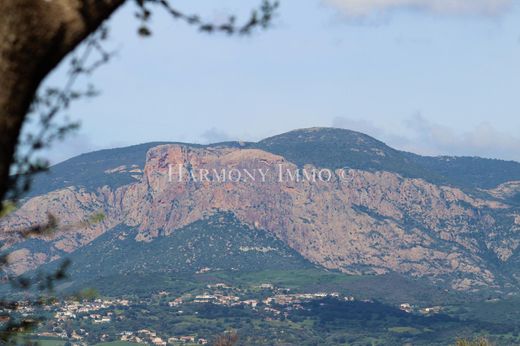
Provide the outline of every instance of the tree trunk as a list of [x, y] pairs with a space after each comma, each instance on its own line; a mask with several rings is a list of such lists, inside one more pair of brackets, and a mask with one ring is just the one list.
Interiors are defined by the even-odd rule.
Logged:
[[42, 80], [57, 66], [59, 62], [116, 10], [126, 0], [0, 0], [0, 201], [4, 199], [9, 188], [8, 177], [22, 126], [31, 103]]

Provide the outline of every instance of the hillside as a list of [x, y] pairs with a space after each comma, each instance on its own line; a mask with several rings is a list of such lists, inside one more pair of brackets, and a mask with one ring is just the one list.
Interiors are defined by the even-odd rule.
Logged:
[[[346, 167], [361, 170], [394, 172], [406, 177], [421, 178], [433, 183], [448, 184], [465, 189], [490, 189], [508, 181], [520, 180], [520, 162], [474, 157], [436, 157], [422, 156], [393, 149], [382, 142], [367, 135], [350, 130], [331, 128], [314, 128], [291, 131], [287, 133], [267, 138], [256, 143], [228, 142], [204, 145], [170, 142], [195, 148], [222, 147], [259, 149], [282, 156], [300, 166], [311, 164], [317, 167], [340, 168]], [[128, 147], [96, 151], [78, 156], [55, 165], [48, 172], [37, 175], [28, 197], [40, 195], [69, 186], [82, 186], [88, 189], [93, 189], [106, 185], [114, 188], [134, 182], [140, 175], [146, 160], [146, 152], [151, 148], [167, 142], [153, 142]], [[118, 167], [117, 174], [109, 173]]]
[[395, 172], [408, 177], [426, 177], [430, 179], [441, 179], [433, 173], [414, 163], [400, 152], [369, 136], [358, 132], [343, 129], [325, 128], [312, 128], [293, 131], [262, 140], [255, 144], [254, 147], [279, 155], [300, 166], [311, 164], [317, 167], [326, 167], [335, 169], [344, 167], [370, 171], [386, 171]]
[[[146, 159], [146, 152], [151, 148], [157, 145], [166, 144], [159, 142], [154, 142], [122, 148], [102, 150], [97, 151], [80, 155], [55, 165], [51, 167], [49, 171], [38, 174], [34, 179], [30, 190], [26, 197], [41, 195], [56, 190], [70, 186], [81, 186], [87, 189], [93, 189], [105, 185], [113, 187], [113, 188], [134, 182], [136, 179], [131, 176], [138, 175], [144, 167]], [[119, 171], [117, 176], [106, 172], [119, 167], [126, 167]]]
[[[395, 272], [410, 278], [423, 277], [440, 286], [456, 290], [499, 290], [514, 291], [518, 289], [517, 272], [520, 220], [516, 199], [520, 188], [520, 163], [474, 158], [433, 158], [397, 151], [368, 136], [348, 130], [312, 128], [294, 131], [253, 143], [230, 142], [204, 146], [178, 143], [163, 144], [155, 143], [86, 154], [57, 165], [47, 174], [36, 178], [35, 188], [16, 212], [1, 221], [0, 226], [5, 232], [45, 222], [49, 213], [57, 216], [63, 226], [84, 225], [58, 234], [52, 239], [30, 239], [6, 244], [13, 252], [13, 271], [20, 273], [74, 253], [78, 263], [89, 267], [89, 252], [110, 255], [97, 270], [113, 270], [118, 274], [154, 268], [165, 271], [161, 264], [190, 272], [202, 266], [220, 266], [221, 257], [205, 257], [210, 251], [196, 252], [214, 243], [240, 256], [226, 256], [225, 268], [249, 271], [267, 254], [237, 252], [238, 243], [248, 248], [255, 242], [265, 243], [259, 247], [269, 249], [267, 238], [242, 238], [238, 234], [217, 233], [223, 238], [214, 239], [204, 232], [222, 230], [200, 222], [220, 213], [233, 214], [238, 226], [266, 232], [292, 252], [316, 266], [353, 275], [383, 275]], [[232, 168], [241, 171], [275, 170], [281, 165], [287, 170], [331, 168], [330, 181], [254, 180], [235, 182], [185, 180], [171, 167], [180, 165], [192, 171]], [[196, 257], [174, 256], [166, 261], [157, 254], [176, 247]], [[101, 222], [94, 224], [84, 223], [99, 212], [105, 216]], [[235, 237], [237, 242], [228, 249], [224, 239], [232, 244]], [[278, 257], [268, 262], [279, 263], [284, 257]], [[296, 257], [282, 265], [291, 267]], [[129, 261], [128, 253], [141, 260]], [[122, 234], [129, 234], [126, 239], [118, 239]], [[186, 247], [196, 241], [196, 247]]]
[[520, 180], [520, 162], [474, 157], [452, 157], [441, 156], [437, 157], [423, 156], [394, 149], [374, 138], [359, 132], [349, 130], [333, 128], [312, 128], [297, 130], [265, 139], [251, 145], [257, 148], [280, 155], [301, 166], [305, 164], [312, 164], [318, 167], [341, 168], [345, 167], [362, 170], [395, 172], [405, 177], [416, 178], [421, 178], [433, 183], [442, 184], [447, 184], [465, 189], [473, 189], [477, 188], [490, 189], [508, 181]]
[[149, 242], [137, 241], [138, 231], [123, 225], [117, 226], [71, 254], [72, 266], [69, 274], [74, 281], [82, 281], [95, 279], [101, 276], [109, 277], [115, 275], [137, 275], [149, 273], [163, 273], [167, 275], [204, 273], [219, 271], [254, 272], [266, 270], [283, 270], [306, 269], [316, 267], [270, 234], [262, 230], [252, 228], [242, 223], [229, 213], [218, 213], [183, 227], [168, 235], [160, 235]]

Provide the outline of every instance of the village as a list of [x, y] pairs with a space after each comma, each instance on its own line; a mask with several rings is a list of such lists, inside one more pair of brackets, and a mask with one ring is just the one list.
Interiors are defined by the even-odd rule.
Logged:
[[[158, 302], [168, 308], [172, 314], [181, 315], [185, 314], [184, 307], [195, 308], [199, 305], [209, 304], [226, 307], [242, 307], [250, 309], [261, 314], [265, 320], [274, 320], [280, 318], [287, 317], [292, 311], [305, 309], [304, 304], [316, 300], [327, 298], [336, 299], [347, 302], [355, 302], [356, 298], [350, 295], [343, 295], [337, 292], [291, 293], [290, 289], [280, 288], [270, 283], [264, 283], [254, 287], [253, 292], [249, 289], [245, 290], [239, 288], [231, 287], [224, 283], [207, 284], [204, 289], [197, 293], [189, 293], [179, 296], [172, 296], [168, 291], [160, 291], [151, 298], [144, 299], [116, 298], [101, 298], [86, 300], [68, 300], [43, 307], [52, 315], [51, 324], [47, 324], [46, 330], [40, 330], [34, 335], [40, 338], [55, 338], [70, 341], [72, 345], [82, 346], [88, 345], [87, 341], [90, 331], [88, 326], [102, 326], [121, 321], [127, 318], [122, 311], [149, 304], [153, 301]], [[116, 334], [101, 333], [96, 338], [96, 342], [119, 340], [139, 344], [144, 344], [160, 346], [175, 345], [207, 345], [214, 335], [180, 334], [165, 335], [144, 326], [135, 330], [118, 330]], [[399, 309], [407, 313], [417, 313], [425, 315], [439, 313], [442, 308], [437, 306], [433, 307], [419, 308], [407, 303], [401, 303]], [[19, 312], [28, 314], [34, 310], [31, 306], [22, 307]], [[71, 328], [72, 322], [82, 323], [82, 328]], [[365, 304], [373, 301], [362, 299]]]
[[[294, 310], [305, 309], [304, 303], [329, 297], [335, 299], [351, 302], [356, 301], [355, 297], [334, 292], [291, 293], [289, 289], [279, 288], [269, 282], [256, 286], [253, 294], [248, 290], [231, 287], [223, 283], [208, 284], [205, 289], [196, 294], [190, 292], [180, 296], [172, 296], [169, 292], [163, 291], [157, 293], [151, 299], [162, 304], [176, 315], [183, 315], [185, 307], [195, 307], [200, 304], [210, 304], [228, 307], [242, 307], [250, 309], [263, 314], [265, 320], [272, 320], [283, 317], [287, 317]], [[128, 298], [99, 298], [89, 300], [57, 302], [44, 308], [52, 314], [52, 318], [47, 325], [47, 330], [39, 331], [36, 336], [42, 338], [56, 338], [70, 341], [72, 345], [87, 345], [86, 340], [90, 332], [88, 327], [75, 329], [70, 327], [72, 322], [80, 322], [84, 326], [108, 325], [125, 319], [125, 314], [120, 312], [145, 304], [150, 304], [150, 299], [142, 299], [132, 300]], [[100, 334], [97, 341], [117, 340], [135, 343], [160, 346], [173, 345], [204, 345], [209, 343], [211, 335], [164, 335], [144, 326], [135, 330], [119, 330], [114, 336], [107, 333]], [[401, 303], [399, 308], [408, 313], [434, 314], [441, 311], [441, 307], [429, 307], [420, 309], [408, 303]], [[21, 313], [29, 313], [33, 308], [28, 306], [21, 309]], [[360, 300], [367, 303], [371, 300]]]

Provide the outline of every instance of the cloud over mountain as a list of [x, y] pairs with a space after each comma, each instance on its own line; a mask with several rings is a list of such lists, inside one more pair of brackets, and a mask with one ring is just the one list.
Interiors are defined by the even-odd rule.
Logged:
[[397, 132], [385, 129], [385, 127], [366, 120], [354, 119], [343, 117], [337, 117], [333, 119], [332, 126], [349, 129], [362, 132], [378, 138], [390, 145], [399, 149], [425, 155], [444, 155], [477, 156], [520, 161], [520, 137], [501, 131], [489, 123], [479, 123], [474, 128], [462, 131], [428, 120], [420, 112], [402, 121], [402, 130]]
[[340, 9], [343, 13], [349, 17], [365, 17], [373, 15], [380, 15], [390, 11], [405, 9], [412, 9], [437, 14], [460, 15], [472, 15], [495, 16], [503, 13], [512, 6], [513, 0], [324, 0], [324, 2]]
[[214, 127], [213, 127], [209, 129], [208, 129], [202, 133], [201, 138], [202, 136], [203, 143], [207, 144], [212, 143], [216, 143], [221, 142], [230, 141], [234, 139], [226, 132], [221, 130]]

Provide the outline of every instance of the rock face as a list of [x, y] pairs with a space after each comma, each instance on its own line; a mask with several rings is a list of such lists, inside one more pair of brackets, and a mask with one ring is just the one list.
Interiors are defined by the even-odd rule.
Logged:
[[[267, 230], [313, 263], [348, 273], [380, 274], [393, 271], [413, 276], [427, 277], [456, 289], [496, 288], [518, 284], [513, 275], [502, 268], [517, 257], [520, 240], [520, 212], [506, 200], [520, 184], [512, 183], [472, 193], [457, 187], [433, 183], [419, 177], [407, 177], [392, 171], [349, 168], [328, 168], [292, 162], [284, 157], [250, 145], [193, 146], [180, 144], [162, 144], [148, 150], [144, 167], [119, 165], [104, 170], [104, 174], [116, 175], [130, 172], [135, 181], [119, 186], [102, 186], [88, 190], [79, 186], [67, 187], [28, 199], [19, 209], [0, 221], [3, 235], [12, 251], [13, 271], [20, 273], [65, 255], [87, 244], [105, 232], [121, 224], [137, 228], [136, 241], [150, 242], [161, 235], [167, 235], [186, 225], [219, 212], [231, 212], [242, 222], [255, 228]], [[56, 216], [66, 231], [56, 233], [52, 238], [23, 240], [8, 235], [15, 230], [45, 222], [49, 213]], [[106, 216], [100, 223], [85, 223], [92, 214], [100, 212]], [[385, 152], [378, 148], [374, 155], [384, 156]]]

